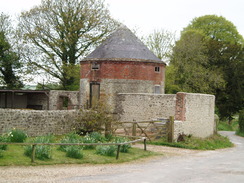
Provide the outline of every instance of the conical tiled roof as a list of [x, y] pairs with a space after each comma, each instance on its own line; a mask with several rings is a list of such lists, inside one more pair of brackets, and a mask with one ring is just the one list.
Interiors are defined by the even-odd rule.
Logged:
[[137, 38], [127, 27], [123, 26], [121, 26], [113, 33], [99, 46], [90, 54], [83, 60], [106, 60], [104, 59], [111, 60], [123, 60], [132, 61], [136, 60], [141, 61], [145, 60], [149, 61], [158, 62], [163, 62], [153, 54], [142, 42], [142, 41]]

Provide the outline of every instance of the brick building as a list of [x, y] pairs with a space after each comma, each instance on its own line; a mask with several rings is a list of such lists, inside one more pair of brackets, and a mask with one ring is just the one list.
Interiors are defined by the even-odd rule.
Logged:
[[117, 94], [120, 93], [151, 93], [162, 94], [164, 93], [165, 69], [166, 64], [155, 56], [127, 27], [121, 27], [116, 31], [89, 55], [85, 59], [80, 62], [80, 69], [81, 75], [80, 86], [81, 105], [87, 105], [91, 106], [94, 101], [101, 97], [105, 97], [109, 104], [114, 108]]

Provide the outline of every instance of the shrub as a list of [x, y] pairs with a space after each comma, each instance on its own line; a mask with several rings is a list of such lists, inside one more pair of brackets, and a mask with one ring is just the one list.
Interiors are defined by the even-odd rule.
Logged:
[[20, 143], [24, 142], [27, 137], [27, 134], [23, 131], [18, 129], [14, 129], [10, 131], [8, 135], [10, 142], [20, 142]]
[[244, 110], [241, 110], [239, 114], [239, 131], [242, 133], [244, 133]]
[[[82, 139], [82, 143], [96, 143], [97, 141], [88, 134], [89, 135], [84, 136]], [[86, 145], [82, 148], [85, 149], [93, 149], [96, 147], [92, 145]]]
[[3, 153], [4, 151], [0, 149], [0, 158], [4, 157], [3, 156]]
[[[60, 143], [79, 143], [81, 142], [81, 138], [78, 134], [72, 133], [67, 134], [63, 139], [61, 139]], [[59, 145], [61, 146], [57, 149], [65, 152], [67, 152], [67, 149], [71, 146], [63, 145]], [[81, 149], [81, 146], [76, 146], [80, 148], [78, 149]]]
[[66, 156], [72, 158], [79, 159], [83, 158], [83, 153], [81, 153], [81, 151], [80, 147], [76, 146], [68, 146], [66, 149]]
[[108, 146], [110, 145], [105, 145], [103, 146], [97, 146], [96, 149], [96, 154], [98, 154], [106, 156], [113, 156], [115, 155], [116, 147], [117, 146], [112, 145]]
[[[131, 144], [123, 144], [125, 145], [121, 145], [120, 150], [120, 152], [128, 153], [129, 149], [130, 147], [131, 149]], [[116, 137], [115, 139], [115, 143], [122, 143], [127, 142], [130, 140], [124, 137]]]
[[91, 136], [89, 137], [93, 139], [95, 139], [93, 140], [97, 143], [98, 142], [102, 142], [106, 141], [106, 139], [101, 133], [97, 132], [93, 132], [87, 135]]
[[[0, 142], [8, 142], [9, 141], [7, 137], [5, 136], [0, 136]], [[7, 150], [7, 145], [0, 145], [0, 150]]]
[[[35, 157], [38, 159], [43, 160], [47, 159], [51, 159], [51, 147], [48, 145], [38, 145], [36, 146]], [[49, 136], [37, 137], [32, 141], [35, 143], [52, 143], [53, 141], [53, 136], [49, 135]], [[32, 146], [28, 146], [24, 148], [26, 149], [25, 150], [24, 154], [29, 157], [31, 157], [32, 153]]]
[[107, 124], [111, 124], [113, 120], [114, 122], [113, 116], [109, 107], [107, 106], [105, 101], [102, 100], [92, 105], [94, 106], [88, 110], [82, 110], [81, 109], [80, 114], [75, 124], [74, 123], [74, 128], [78, 134], [84, 135], [85, 134], [93, 132], [100, 132], [104, 130], [104, 125], [106, 130], [106, 134], [112, 133], [111, 132], [111, 128], [107, 127], [110, 126]]

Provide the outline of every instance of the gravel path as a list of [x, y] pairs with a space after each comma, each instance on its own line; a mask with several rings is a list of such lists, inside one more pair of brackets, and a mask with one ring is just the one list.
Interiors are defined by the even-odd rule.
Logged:
[[[75, 182], [95, 183], [127, 182], [125, 183], [134, 182], [139, 182], [143, 183], [152, 182], [188, 182], [206, 182], [205, 178], [213, 178], [209, 182], [229, 182], [231, 177], [232, 182], [244, 182], [244, 166], [239, 164], [244, 162], [244, 155], [243, 150], [244, 138], [234, 137], [233, 133], [224, 133], [230, 136], [233, 141], [237, 144], [237, 147], [228, 149], [213, 151], [203, 151], [189, 150], [174, 148], [148, 145], [146, 149], [153, 151], [166, 153], [165, 155], [136, 161], [130, 163], [99, 165], [58, 165], [54, 166], [12, 167], [13, 166], [5, 167], [0, 167], [0, 183], [4, 182]], [[134, 146], [143, 148], [143, 145], [138, 144]], [[216, 175], [215, 167], [219, 171]], [[233, 157], [229, 160], [227, 159], [231, 156]], [[236, 176], [236, 180], [232, 178]], [[220, 175], [224, 176], [223, 179]], [[236, 169], [230, 169], [234, 167]]]

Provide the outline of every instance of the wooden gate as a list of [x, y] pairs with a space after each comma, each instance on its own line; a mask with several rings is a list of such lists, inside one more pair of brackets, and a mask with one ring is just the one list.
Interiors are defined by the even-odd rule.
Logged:
[[163, 119], [159, 120], [145, 121], [123, 122], [117, 122], [112, 124], [112, 128], [114, 133], [117, 135], [121, 135], [139, 137], [137, 136], [143, 137], [147, 137], [149, 140], [164, 137], [168, 137], [168, 133], [169, 119]]

